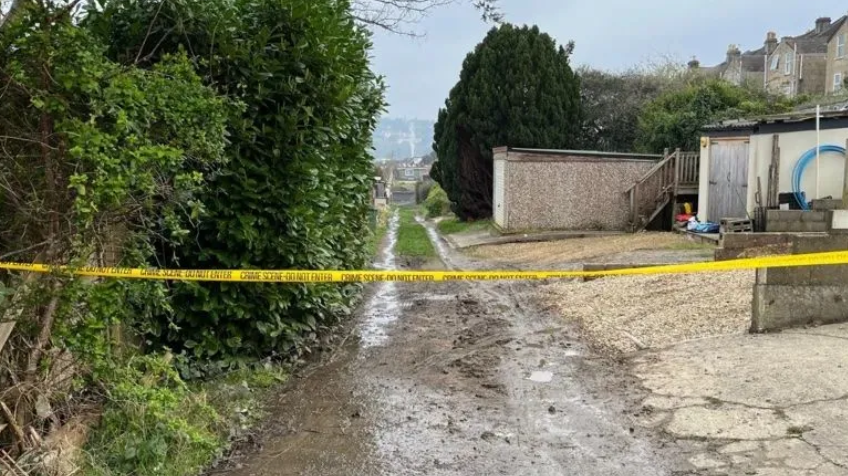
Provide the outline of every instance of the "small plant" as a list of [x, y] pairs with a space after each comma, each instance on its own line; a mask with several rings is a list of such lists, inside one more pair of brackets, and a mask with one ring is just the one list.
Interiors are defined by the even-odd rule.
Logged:
[[439, 185], [435, 184], [430, 190], [424, 203], [424, 207], [427, 213], [427, 218], [432, 218], [445, 215], [450, 211], [450, 202], [446, 193]]
[[216, 431], [223, 423], [221, 417], [208, 403], [204, 392], [192, 392], [175, 370], [169, 358], [158, 356], [132, 357], [126, 365], [102, 370], [94, 375], [102, 383], [106, 401], [101, 421], [88, 444], [90, 457], [88, 473], [100, 475], [129, 474], [155, 474], [179, 476], [196, 474], [213, 461], [225, 441]]
[[94, 373], [95, 379], [104, 382], [102, 386], [105, 401], [102, 417], [87, 445], [88, 455], [83, 474], [100, 476], [125, 475], [150, 475], [193, 476], [207, 467], [220, 456], [230, 440], [252, 427], [263, 414], [261, 407], [262, 396], [270, 389], [285, 381], [287, 374], [281, 367], [268, 364], [254, 368], [239, 370], [205, 382], [188, 384], [180, 378], [169, 356], [130, 357], [122, 366], [104, 368]]

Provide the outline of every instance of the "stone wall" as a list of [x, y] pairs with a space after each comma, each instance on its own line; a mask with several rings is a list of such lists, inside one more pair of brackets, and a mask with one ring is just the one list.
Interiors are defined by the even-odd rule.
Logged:
[[[807, 54], [805, 55], [798, 55], [803, 57], [803, 69], [803, 78], [799, 80], [799, 90], [796, 94], [822, 95], [826, 90], [827, 56], [824, 54]], [[800, 62], [802, 59], [799, 57]]]
[[629, 200], [624, 192], [654, 166], [659, 158], [632, 158], [593, 156], [584, 156], [563, 154], [525, 153], [509, 150], [506, 168], [506, 232], [549, 230], [568, 230], [627, 231], [630, 219]]
[[848, 34], [848, 22], [844, 22], [839, 30], [831, 39], [828, 45], [828, 62], [826, 72], [826, 91], [830, 93], [834, 92], [833, 76], [837, 73], [841, 73], [844, 81], [848, 76], [848, 55], [840, 57], [837, 54], [837, 36], [841, 34]]
[[[759, 269], [757, 273], [753, 299], [751, 332], [767, 332], [786, 328], [848, 321], [848, 265], [830, 265], [786, 268]], [[804, 235], [791, 235], [791, 254], [799, 254], [848, 250], [848, 235], [829, 235], [824, 234], [816, 236]]]

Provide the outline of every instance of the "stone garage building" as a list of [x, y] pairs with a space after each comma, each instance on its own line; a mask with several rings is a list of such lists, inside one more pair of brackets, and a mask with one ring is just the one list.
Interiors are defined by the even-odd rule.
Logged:
[[585, 151], [528, 149], [501, 147], [493, 150], [494, 156], [493, 213], [496, 226], [502, 231], [508, 233], [551, 230], [598, 231], [630, 231], [632, 218], [627, 190], [647, 173], [662, 159], [661, 155]]

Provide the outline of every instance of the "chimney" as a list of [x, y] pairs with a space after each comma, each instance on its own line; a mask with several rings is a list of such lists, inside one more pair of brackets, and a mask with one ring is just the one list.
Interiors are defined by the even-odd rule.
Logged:
[[767, 34], [765, 42], [764, 41], [766, 55], [771, 55], [776, 49], [778, 44], [777, 33], [773, 31], [769, 31]]
[[830, 17], [821, 17], [816, 20], [815, 29], [816, 33], [821, 33], [828, 29], [831, 25], [831, 21], [832, 21]]
[[730, 63], [736, 58], [741, 55], [741, 52], [737, 45], [733, 44], [732, 44], [728, 46], [727, 55], [727, 62]]
[[700, 63], [697, 59], [697, 58], [693, 56], [691, 60], [687, 64], [689, 69], [692, 70], [698, 69], [700, 67]]

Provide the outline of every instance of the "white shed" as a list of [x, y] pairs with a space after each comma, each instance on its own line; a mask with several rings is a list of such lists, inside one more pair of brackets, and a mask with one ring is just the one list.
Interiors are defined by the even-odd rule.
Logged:
[[[816, 130], [816, 116], [814, 112], [765, 117], [761, 119], [727, 121], [707, 126], [701, 136], [701, 151], [698, 214], [698, 219], [716, 222], [724, 218], [753, 218], [758, 206], [774, 208], [778, 206], [777, 200], [780, 195], [794, 192], [793, 174], [799, 161], [804, 154], [816, 148], [818, 134], [821, 146], [834, 146], [844, 149], [848, 140], [848, 111], [822, 113], [819, 135]], [[815, 158], [802, 169], [798, 183], [807, 200], [842, 197], [846, 163], [844, 152], [825, 151], [820, 154], [820, 168], [818, 172]]]

